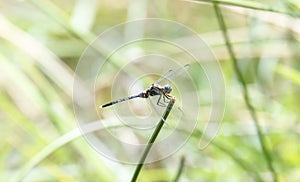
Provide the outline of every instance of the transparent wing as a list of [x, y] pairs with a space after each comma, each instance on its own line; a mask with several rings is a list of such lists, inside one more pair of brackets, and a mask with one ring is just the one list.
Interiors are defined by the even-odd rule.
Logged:
[[190, 66], [191, 65], [187, 64], [175, 70], [170, 70], [159, 79], [152, 84], [158, 84], [162, 82], [164, 82], [170, 79], [172, 79], [182, 74], [188, 70]]

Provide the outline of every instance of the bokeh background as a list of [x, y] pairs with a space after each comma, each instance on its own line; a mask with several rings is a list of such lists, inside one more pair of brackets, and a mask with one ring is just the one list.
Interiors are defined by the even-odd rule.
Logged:
[[[300, 181], [300, 127], [299, 114], [300, 56], [299, 52], [300, 28], [300, 2], [296, 0], [274, 0], [262, 1], [238, 0], [218, 0], [218, 7], [208, 0], [191, 1], [167, 0], [162, 1], [134, 0], [123, 1], [109, 0], [67, 0], [63, 1], [35, 0], [2, 0], [0, 4], [0, 109], [0, 135], [2, 139], [0, 150], [0, 181], [129, 181], [136, 166], [112, 161], [98, 154], [86, 141], [78, 129], [73, 110], [74, 102], [72, 98], [74, 74], [78, 62], [86, 47], [101, 33], [111, 27], [128, 21], [145, 18], [160, 18], [178, 22], [194, 30], [208, 45], [219, 61], [223, 72], [226, 88], [226, 106], [223, 119], [218, 134], [212, 142], [204, 149], [199, 146], [199, 140], [211, 137], [209, 132], [203, 133], [203, 126], [201, 121], [205, 121], [205, 115], [199, 119], [200, 123], [182, 149], [167, 159], [151, 164], [145, 165], [139, 177], [139, 181], [172, 181], [178, 173], [180, 181]], [[107, 66], [107, 82], [96, 87], [99, 104], [111, 99], [111, 83], [118, 67], [123, 65], [114, 64], [111, 68]], [[202, 113], [209, 109], [210, 103], [205, 98], [210, 92], [210, 86], [199, 84], [199, 96], [203, 98]], [[99, 119], [111, 121], [112, 114], [105, 115], [100, 113]], [[197, 70], [192, 70], [193, 75], [202, 74]], [[183, 160], [182, 173], [178, 172]], [[222, 26], [222, 17], [227, 27]], [[229, 35], [229, 42], [224, 35]], [[199, 75], [199, 83], [203, 78]], [[233, 53], [228, 53], [232, 47]], [[124, 60], [116, 60], [117, 63]]]

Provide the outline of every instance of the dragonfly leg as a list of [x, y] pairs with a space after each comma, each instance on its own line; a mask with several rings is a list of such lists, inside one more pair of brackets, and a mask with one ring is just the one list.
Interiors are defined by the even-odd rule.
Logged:
[[157, 106], [158, 105], [162, 107], [166, 107], [166, 105], [160, 101], [162, 96], [164, 97], [163, 94], [160, 94], [159, 98], [157, 102]]
[[[169, 103], [168, 99], [169, 101], [170, 98], [167, 96], [169, 95], [164, 95], [163, 98], [164, 103]], [[167, 98], [168, 100], [165, 99]]]

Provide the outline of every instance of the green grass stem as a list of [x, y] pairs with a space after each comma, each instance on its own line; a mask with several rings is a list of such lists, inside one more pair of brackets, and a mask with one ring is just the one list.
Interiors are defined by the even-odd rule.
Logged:
[[143, 166], [147, 156], [149, 154], [150, 150], [152, 147], [152, 145], [155, 141], [158, 135], [161, 130], [163, 125], [164, 125], [169, 114], [172, 109], [173, 106], [175, 102], [175, 98], [173, 97], [170, 101], [161, 119], [155, 129], [151, 137], [150, 138], [146, 147], [141, 158], [140, 159], [138, 165], [137, 165], [131, 180], [131, 182], [135, 182], [136, 181], [141, 170]]
[[233, 66], [239, 80], [242, 86], [244, 99], [247, 107], [253, 120], [254, 121], [256, 130], [263, 153], [264, 156], [269, 169], [272, 173], [273, 181], [278, 181], [277, 175], [275, 170], [270, 152], [268, 149], [267, 145], [266, 140], [262, 131], [259, 123], [257, 114], [254, 107], [253, 106], [250, 101], [249, 95], [246, 83], [242, 75], [242, 73], [238, 65], [237, 60], [232, 47], [230, 43], [230, 40], [227, 32], [227, 28], [221, 11], [218, 5], [218, 3], [214, 3], [214, 7], [215, 11], [220, 27], [222, 30], [226, 45], [230, 56], [233, 62]]
[[180, 161], [179, 166], [177, 171], [176, 176], [174, 180], [174, 182], [178, 182], [181, 175], [182, 174], [185, 162], [185, 155], [182, 155]]

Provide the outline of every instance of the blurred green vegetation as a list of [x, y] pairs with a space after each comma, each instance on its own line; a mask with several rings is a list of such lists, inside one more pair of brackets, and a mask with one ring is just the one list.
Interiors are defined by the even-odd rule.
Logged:
[[[217, 136], [210, 145], [203, 150], [199, 150], [199, 140], [203, 135], [203, 126], [202, 121], [184, 147], [170, 158], [144, 167], [139, 177], [140, 181], [169, 181], [175, 178], [183, 152], [186, 158], [179, 181], [273, 181], [271, 171], [267, 164], [256, 129], [261, 130], [270, 159], [279, 181], [300, 181], [300, 101], [300, 50], [300, 2], [295, 0], [277, 0], [259, 1], [241, 0], [237, 1], [221, 0], [216, 1], [222, 12], [233, 53], [245, 84], [241, 84], [223, 36], [224, 27], [220, 26], [212, 1], [207, 0], [191, 1], [168, 0], [162, 1], [132, 0], [128, 1], [104, 0], [68, 0], [64, 1], [34, 0], [23, 1], [15, 0], [2, 0], [0, 6], [0, 109], [0, 135], [2, 139], [0, 161], [0, 181], [8, 181], [25, 176], [24, 181], [125, 181], [131, 178], [135, 166], [117, 163], [97, 154], [83, 138], [78, 130], [73, 111], [72, 94], [74, 75], [77, 63], [85, 49], [99, 34], [111, 27], [127, 21], [143, 18], [161, 18], [175, 21], [183, 24], [197, 32], [210, 47], [220, 62], [224, 75], [226, 87], [226, 107], [221, 127]], [[110, 85], [99, 85], [97, 91], [101, 96], [100, 101], [110, 100]], [[243, 95], [245, 86], [247, 88], [249, 100], [257, 117], [258, 123], [257, 128]], [[209, 88], [205, 87], [198, 91], [204, 102]], [[108, 82], [113, 79], [114, 69], [108, 71]], [[115, 60], [116, 67], [123, 60]], [[109, 119], [101, 115], [102, 119]]]

